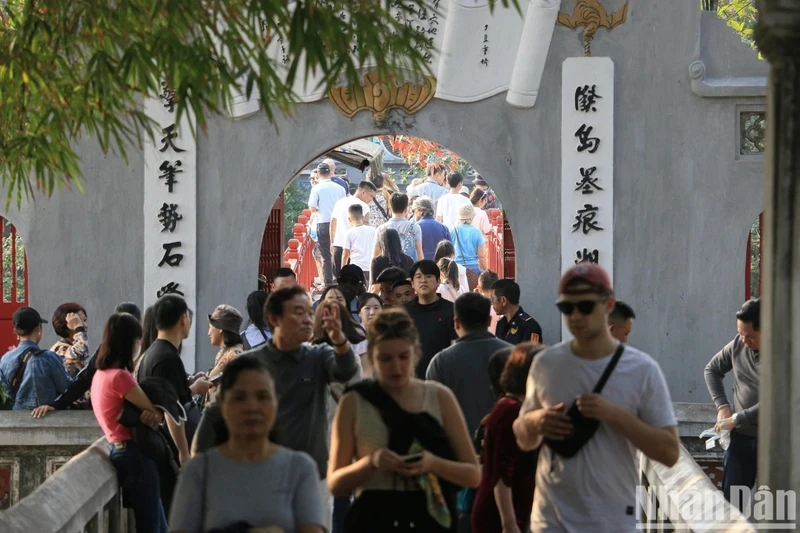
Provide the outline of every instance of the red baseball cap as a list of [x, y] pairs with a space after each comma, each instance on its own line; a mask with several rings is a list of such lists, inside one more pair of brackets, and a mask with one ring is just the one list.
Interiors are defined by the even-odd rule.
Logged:
[[593, 286], [600, 292], [613, 292], [611, 281], [607, 273], [603, 268], [596, 264], [587, 262], [582, 262], [570, 268], [562, 275], [558, 288], [558, 293], [563, 294], [567, 285], [574, 280], [581, 280]]

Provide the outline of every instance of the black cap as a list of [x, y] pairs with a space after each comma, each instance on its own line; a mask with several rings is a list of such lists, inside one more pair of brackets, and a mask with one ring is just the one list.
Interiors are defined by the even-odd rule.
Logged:
[[29, 331], [44, 323], [48, 323], [48, 321], [41, 318], [40, 313], [31, 307], [21, 307], [13, 313], [12, 320], [14, 327], [24, 331]]
[[349, 264], [342, 267], [338, 277], [338, 281], [342, 281], [349, 278], [360, 282], [364, 282], [364, 275], [362, 269], [356, 265], [352, 264]]
[[326, 163], [323, 162], [318, 165], [317, 169], [320, 173], [327, 174], [331, 172], [330, 166]]

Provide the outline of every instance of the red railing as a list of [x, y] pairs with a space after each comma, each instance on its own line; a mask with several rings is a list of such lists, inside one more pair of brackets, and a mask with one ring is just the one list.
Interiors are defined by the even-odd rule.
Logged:
[[314, 279], [318, 276], [316, 263], [313, 255], [313, 251], [315, 243], [312, 239], [310, 235], [309, 221], [311, 216], [310, 210], [306, 209], [298, 218], [297, 222], [293, 227], [294, 238], [289, 240], [284, 255], [284, 264], [295, 272], [298, 284], [307, 290], [311, 290], [314, 285]]
[[[313, 253], [315, 243], [311, 238], [308, 224], [311, 214], [307, 208], [299, 217], [293, 228], [294, 238], [289, 240], [283, 258], [285, 266], [292, 268], [297, 277], [298, 284], [308, 290], [313, 289], [315, 277], [319, 276], [315, 259]], [[491, 209], [487, 211], [492, 228], [490, 232], [486, 237], [488, 261], [488, 268], [498, 274], [500, 278], [515, 278], [515, 253], [513, 239], [510, 234], [510, 228], [501, 209]]]

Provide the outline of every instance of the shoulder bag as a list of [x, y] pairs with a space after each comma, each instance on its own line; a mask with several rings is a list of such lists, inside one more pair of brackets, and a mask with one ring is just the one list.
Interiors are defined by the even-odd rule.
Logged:
[[[574, 429], [571, 434], [562, 440], [555, 440], [545, 439], [544, 443], [554, 452], [564, 457], [569, 458], [575, 456], [586, 443], [592, 438], [601, 423], [597, 420], [585, 417], [578, 408], [575, 401], [567, 412]], [[620, 343], [592, 392], [599, 395], [617, 364], [625, 348], [624, 344]]]
[[384, 222], [388, 221], [389, 217], [387, 212], [383, 208], [377, 201], [376, 198], [373, 198], [373, 202], [380, 212], [383, 218], [383, 222]]
[[[443, 533], [456, 531], [456, 520], [452, 521], [451, 527], [444, 527], [431, 515], [425, 492], [421, 490], [365, 490], [355, 500], [346, 513], [344, 521], [344, 531], [351, 533], [381, 533], [385, 532], [410, 533]], [[442, 426], [428, 413], [410, 413], [404, 410], [373, 380], [365, 380], [349, 387], [377, 409], [389, 433], [388, 448], [401, 456], [408, 454], [414, 441], [418, 441], [424, 449], [446, 459], [454, 459], [455, 455]], [[444, 480], [439, 479], [443, 499], [451, 517], [457, 516], [455, 499], [456, 487]]]

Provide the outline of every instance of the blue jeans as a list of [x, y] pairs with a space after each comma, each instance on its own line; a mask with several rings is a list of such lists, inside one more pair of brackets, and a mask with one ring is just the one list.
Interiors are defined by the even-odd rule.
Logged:
[[[724, 454], [723, 481], [723, 494], [729, 502], [731, 498], [731, 488], [737, 486], [752, 488], [756, 482], [757, 459], [757, 437], [746, 436], [739, 434], [734, 430], [731, 434], [730, 445]], [[740, 506], [746, 502], [740, 502]]]
[[120, 486], [125, 498], [134, 514], [136, 526], [136, 533], [168, 533], [168, 528], [165, 513], [161, 502], [158, 472], [155, 462], [151, 459], [143, 455], [133, 441], [126, 441], [126, 446], [122, 449], [111, 448], [110, 459], [117, 472]]

